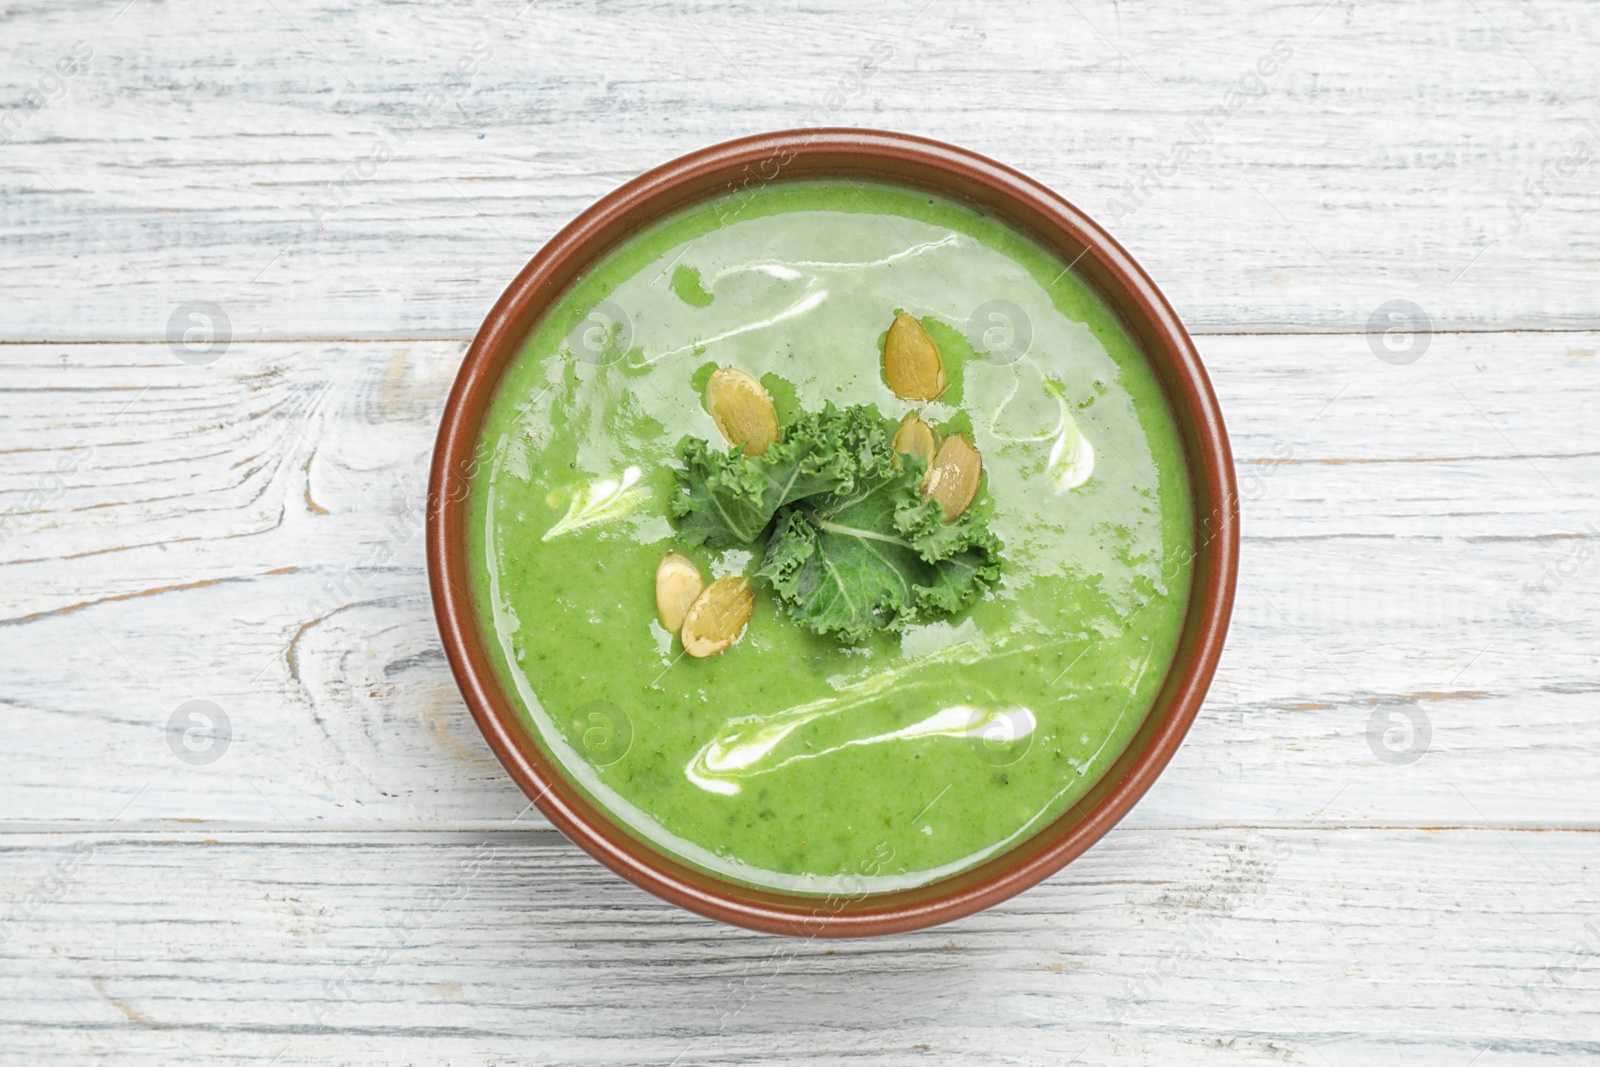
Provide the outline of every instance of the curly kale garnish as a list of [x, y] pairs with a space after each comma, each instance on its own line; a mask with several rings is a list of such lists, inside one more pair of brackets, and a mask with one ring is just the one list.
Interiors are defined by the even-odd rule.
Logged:
[[828, 403], [821, 412], [800, 414], [760, 457], [716, 450], [700, 439], [686, 437], [680, 446], [679, 492], [671, 507], [680, 534], [689, 542], [714, 548], [761, 545], [764, 554], [757, 574], [769, 580], [792, 619], [813, 631], [856, 643], [879, 631], [901, 631], [910, 623], [941, 617], [967, 608], [999, 581], [1001, 543], [982, 514], [970, 509], [948, 523], [941, 503], [922, 497], [928, 462], [920, 456], [893, 452], [894, 424], [868, 405], [839, 409]]

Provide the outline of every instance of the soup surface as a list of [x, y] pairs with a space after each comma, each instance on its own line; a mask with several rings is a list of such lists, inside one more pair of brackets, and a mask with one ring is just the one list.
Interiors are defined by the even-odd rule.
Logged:
[[[502, 679], [533, 735], [579, 787], [639, 836], [680, 859], [745, 882], [798, 893], [879, 892], [921, 884], [987, 859], [1063, 814], [1115, 760], [1146, 715], [1172, 661], [1189, 594], [1194, 512], [1176, 425], [1160, 385], [1129, 334], [1065, 262], [991, 216], [920, 190], [845, 181], [779, 181], [700, 204], [638, 233], [580, 278], [530, 336], [494, 395], [469, 493], [468, 539], [472, 594]], [[759, 576], [761, 546], [710, 551], [677, 537], [671, 516], [680, 441], [688, 435], [726, 447], [701, 398], [707, 376], [728, 365], [766, 382], [785, 423], [798, 411], [869, 404], [896, 421], [913, 409], [945, 432], [966, 431], [983, 457], [983, 485], [974, 504], [1003, 541], [1001, 581], [970, 609], [851, 645], [797, 626]], [[656, 617], [654, 575], [668, 549], [690, 557], [707, 578], [749, 574], [757, 606], [741, 639], [718, 656], [692, 659]], [[949, 384], [935, 402], [910, 406], [890, 392], [880, 369], [884, 334], [900, 309], [919, 317], [942, 355]]]

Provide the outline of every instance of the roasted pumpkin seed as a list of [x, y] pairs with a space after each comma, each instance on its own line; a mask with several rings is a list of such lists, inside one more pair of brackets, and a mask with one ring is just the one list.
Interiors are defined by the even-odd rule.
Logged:
[[883, 370], [885, 381], [898, 398], [910, 401], [932, 401], [945, 390], [946, 378], [941, 358], [934, 342], [918, 319], [905, 311], [897, 314], [886, 336], [883, 354]]
[[722, 367], [712, 374], [706, 387], [705, 404], [708, 412], [731, 445], [742, 445], [746, 455], [764, 455], [768, 447], [779, 439], [780, 433], [778, 418], [772, 399], [760, 382], [749, 374], [731, 367]]
[[681, 633], [684, 649], [691, 657], [704, 658], [724, 651], [741, 636], [753, 613], [754, 597], [749, 582], [741, 576], [727, 576], [717, 580], [707, 587], [692, 604], [683, 622]]
[[659, 564], [656, 576], [655, 593], [661, 625], [670, 632], [677, 633], [682, 627], [688, 611], [703, 590], [704, 582], [699, 570], [693, 562], [683, 555], [669, 551]]
[[914, 413], [907, 415], [900, 423], [894, 437], [892, 447], [895, 453], [905, 453], [919, 456], [931, 467], [936, 451], [936, 440], [932, 428]]
[[957, 433], [945, 438], [933, 460], [924, 490], [924, 499], [931, 498], [938, 501], [944, 508], [943, 521], [950, 522], [960, 517], [975, 499], [981, 476], [983, 459], [966, 434]]

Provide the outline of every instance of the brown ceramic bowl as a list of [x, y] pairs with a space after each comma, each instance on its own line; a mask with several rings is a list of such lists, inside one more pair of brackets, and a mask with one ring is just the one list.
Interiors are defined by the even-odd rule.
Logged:
[[[1215, 396], [1191, 340], [1163, 295], [1126, 251], [1083, 212], [1041, 184], [988, 158], [939, 142], [901, 134], [850, 129], [815, 129], [763, 134], [702, 149], [643, 174], [599, 200], [563, 229], [531, 260], [497, 301], [466, 354], [443, 414], [431, 470], [427, 539], [431, 591], [446, 652], [460, 688], [482, 732], [512, 777], [561, 831], [613, 871], [668, 901], [711, 918], [772, 933], [828, 937], [878, 935], [927, 927], [984, 909], [1043, 880], [1089, 848], [1129, 811], [1170, 761], [1202, 702], [1222, 650], [1234, 595], [1238, 549], [1237, 497], [1230, 448]], [[491, 394], [531, 328], [579, 275], [611, 248], [648, 224], [695, 201], [760, 183], [810, 177], [870, 179], [917, 186], [974, 203], [1054, 250], [1094, 286], [1139, 341], [1165, 388], [1183, 435], [1195, 497], [1194, 584], [1176, 659], [1142, 727], [1114, 765], [1074, 808], [1010, 850], [964, 872], [914, 889], [846, 898], [789, 894], [737, 884], [685, 864], [631, 835], [574, 787], [527, 733], [485, 650], [487, 642], [470, 599], [465, 547], [466, 486], [476, 470], [475, 447]]]

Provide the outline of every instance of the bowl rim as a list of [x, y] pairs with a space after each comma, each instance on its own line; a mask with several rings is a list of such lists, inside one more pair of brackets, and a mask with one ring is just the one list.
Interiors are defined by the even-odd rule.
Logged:
[[[544, 244], [499, 297], [466, 352], [441, 417], [430, 473], [425, 532], [430, 590], [444, 649], [463, 697], [491, 749], [522, 790], [567, 837], [624, 879], [687, 910], [735, 925], [771, 933], [826, 937], [881, 935], [923, 928], [977, 912], [1029, 888], [1082, 854], [1118, 822], [1152, 785], [1180, 745], [1206, 694], [1224, 644], [1237, 578], [1239, 519], [1232, 453], [1215, 394], [1191, 339], [1163, 294], [1121, 245], [1077, 207], [1039, 182], [985, 156], [931, 139], [896, 132], [818, 127], [765, 133], [711, 145], [654, 168], [600, 198]], [[467, 490], [482, 458], [477, 435], [495, 388], [533, 326], [591, 264], [641, 227], [690, 204], [721, 194], [738, 195], [767, 182], [808, 177], [860, 178], [928, 189], [987, 209], [1063, 257], [1115, 312], [1154, 367], [1178, 422], [1194, 498], [1193, 584], [1182, 633], [1169, 672], [1144, 722], [1120, 757], [1072, 808], [1013, 847], [974, 867], [915, 888], [878, 894], [801, 895], [747, 886], [680, 861], [631, 833], [573, 785], [520, 724], [516, 706], [496, 676], [469, 592], [465, 535]]]

